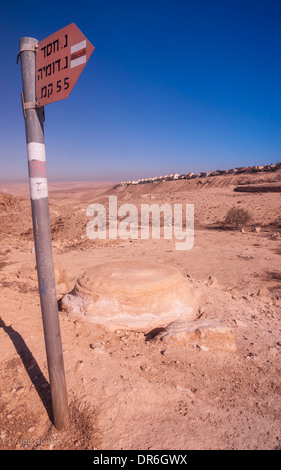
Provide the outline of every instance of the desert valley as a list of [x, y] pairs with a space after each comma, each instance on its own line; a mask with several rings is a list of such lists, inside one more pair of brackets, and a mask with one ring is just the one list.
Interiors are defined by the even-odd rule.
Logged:
[[[1, 358], [0, 371], [0, 449], [106, 449], [113, 450], [250, 449], [281, 449], [281, 387], [280, 382], [281, 332], [281, 168], [276, 171], [246, 174], [225, 174], [172, 181], [152, 181], [145, 184], [126, 184], [79, 182], [49, 184], [50, 215], [58, 301], [70, 417], [69, 428], [58, 433], [52, 423], [48, 375], [39, 297], [28, 184], [0, 184], [0, 292], [1, 296], [0, 341]], [[62, 307], [62, 298], [73, 290], [77, 280], [92, 268], [109, 263], [125, 262], [152, 263], [160, 267], [173, 267], [180, 273], [186, 286], [198, 294], [198, 301], [189, 331], [184, 322], [172, 324], [174, 319], [154, 328], [111, 328], [70, 315]], [[139, 208], [141, 204], [194, 204], [195, 230], [192, 250], [175, 250], [173, 239], [89, 239], [86, 234], [87, 209], [93, 202], [107, 207], [111, 195], [117, 196], [118, 204], [129, 203]], [[244, 208], [251, 216], [251, 222], [237, 230], [224, 224], [227, 213], [231, 207]], [[210, 325], [214, 332], [214, 338], [209, 334]]]

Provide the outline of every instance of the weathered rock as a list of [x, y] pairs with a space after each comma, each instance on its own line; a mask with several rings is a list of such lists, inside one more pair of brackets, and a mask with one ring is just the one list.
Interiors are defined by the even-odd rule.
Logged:
[[73, 290], [62, 298], [61, 303], [62, 310], [71, 316], [79, 317], [84, 320], [100, 324], [111, 330], [125, 329], [137, 331], [147, 332], [155, 328], [166, 326], [170, 322], [181, 318], [190, 321], [195, 319], [198, 306], [198, 296], [194, 289], [189, 286], [184, 277], [178, 270], [170, 266], [147, 264], [132, 262], [116, 262], [97, 266], [88, 271], [77, 281]]
[[270, 296], [269, 295], [269, 290], [265, 287], [261, 287], [258, 291], [257, 295], [260, 297]]
[[230, 328], [210, 321], [198, 321], [189, 323], [185, 321], [176, 321], [171, 323], [154, 338], [155, 341], [161, 340], [165, 343], [185, 344], [196, 345], [201, 349], [205, 351], [212, 350], [234, 352], [236, 351], [236, 344], [234, 331]]
[[209, 277], [206, 282], [207, 285], [213, 287], [220, 287], [219, 282], [218, 284], [217, 278], [213, 276], [209, 276]]

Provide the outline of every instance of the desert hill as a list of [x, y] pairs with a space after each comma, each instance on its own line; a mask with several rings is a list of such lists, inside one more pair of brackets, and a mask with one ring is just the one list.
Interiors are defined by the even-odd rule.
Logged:
[[161, 190], [166, 192], [191, 191], [196, 189], [211, 188], [222, 188], [230, 186], [236, 186], [254, 184], [275, 184], [281, 181], [281, 170], [274, 171], [276, 172], [245, 174], [228, 174], [209, 177], [179, 180], [169, 181], [161, 181], [135, 185], [127, 185], [119, 186], [115, 189], [121, 194], [127, 191], [132, 192], [135, 194], [141, 194], [144, 192], [161, 192]]

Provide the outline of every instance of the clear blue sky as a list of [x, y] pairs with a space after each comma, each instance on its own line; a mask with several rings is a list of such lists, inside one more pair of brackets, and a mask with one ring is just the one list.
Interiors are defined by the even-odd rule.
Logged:
[[0, 15], [1, 57], [1, 94], [0, 133], [1, 165], [0, 180], [27, 180], [25, 133], [20, 101], [21, 83], [20, 64], [16, 65], [19, 37], [30, 36], [42, 40], [73, 21], [96, 48], [68, 99], [46, 106], [45, 136], [48, 174], [49, 180], [127, 180], [175, 172], [180, 173], [276, 162], [281, 160], [281, 0], [275, 0], [191, 0], [147, 0], [37, 1], [18, 2], [1, 0]]

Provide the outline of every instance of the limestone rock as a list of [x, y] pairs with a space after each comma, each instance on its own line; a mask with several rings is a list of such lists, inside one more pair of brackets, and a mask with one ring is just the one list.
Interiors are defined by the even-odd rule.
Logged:
[[116, 262], [96, 266], [86, 272], [76, 283], [73, 290], [61, 299], [61, 309], [69, 315], [82, 318], [83, 320], [101, 324], [111, 330], [125, 329], [143, 332], [147, 332], [155, 328], [166, 326], [170, 322], [181, 318], [190, 321], [195, 320], [198, 307], [198, 296], [194, 289], [188, 285], [183, 275], [176, 269], [170, 266], [131, 262]]
[[153, 339], [156, 341], [160, 340], [165, 343], [186, 344], [199, 346], [200, 349], [205, 350], [210, 350], [234, 352], [236, 351], [236, 344], [234, 331], [230, 328], [210, 321], [204, 320], [206, 321], [197, 321], [189, 323], [185, 321], [176, 321], [171, 323]]

